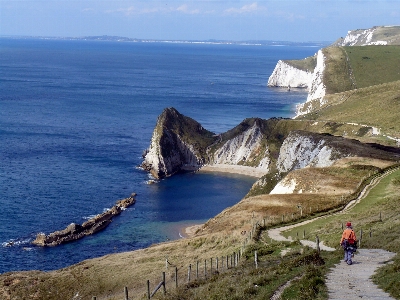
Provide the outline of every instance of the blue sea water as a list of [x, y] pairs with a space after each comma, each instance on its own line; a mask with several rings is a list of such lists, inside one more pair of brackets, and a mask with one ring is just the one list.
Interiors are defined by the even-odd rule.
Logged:
[[[29, 269], [50, 270], [65, 267], [83, 260], [111, 253], [138, 249], [170, 239], [180, 238], [179, 227], [203, 222], [239, 201], [247, 192], [256, 179], [250, 177], [212, 173], [191, 173], [181, 174], [151, 185], [146, 184], [149, 175], [138, 168], [143, 150], [147, 148], [158, 116], [165, 107], [174, 107], [183, 114], [200, 122], [206, 129], [219, 133], [232, 128], [248, 117], [291, 117], [294, 113], [294, 105], [305, 100], [306, 92], [266, 87], [266, 83], [278, 59], [300, 59], [314, 54], [318, 50], [313, 47], [286, 47], [198, 44], [130, 43], [0, 38], [0, 273]], [[38, 232], [48, 233], [65, 228], [70, 222], [81, 223], [115, 204], [116, 200], [128, 197], [133, 191], [138, 194], [136, 204], [122, 213], [103, 231], [75, 242], [55, 247], [35, 247], [31, 243]]]

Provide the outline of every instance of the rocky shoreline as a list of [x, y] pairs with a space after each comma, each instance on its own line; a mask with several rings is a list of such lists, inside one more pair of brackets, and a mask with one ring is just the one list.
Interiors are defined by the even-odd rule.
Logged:
[[112, 222], [112, 218], [118, 215], [125, 209], [135, 203], [135, 199], [136, 193], [132, 193], [130, 197], [117, 201], [115, 205], [112, 208], [101, 214], [99, 214], [85, 222], [81, 225], [72, 223], [62, 230], [51, 233], [47, 235], [43, 233], [39, 233], [36, 238], [32, 243], [38, 246], [56, 246], [65, 243], [74, 241], [82, 238], [88, 235], [91, 235], [104, 229]]

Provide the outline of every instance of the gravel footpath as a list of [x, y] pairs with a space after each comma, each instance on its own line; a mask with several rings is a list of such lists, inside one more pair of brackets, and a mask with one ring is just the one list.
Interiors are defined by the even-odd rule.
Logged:
[[[343, 261], [336, 265], [331, 269], [326, 278], [326, 283], [329, 295], [329, 299], [336, 300], [370, 299], [383, 300], [394, 299], [387, 293], [377, 287], [370, 278], [378, 268], [392, 259], [397, 254], [381, 249], [360, 249], [356, 252], [352, 265], [348, 265]], [[268, 235], [271, 239], [279, 241], [292, 241], [292, 237], [286, 238], [281, 232], [303, 225], [310, 223], [318, 219], [328, 217], [326, 216], [322, 216], [298, 223], [268, 230]], [[385, 177], [396, 170], [392, 170], [372, 180], [370, 184], [366, 186], [357, 198], [349, 203], [343, 210], [333, 215], [346, 212], [350, 210], [366, 196], [372, 188], [376, 186], [384, 176]], [[272, 299], [279, 299], [283, 291], [292, 282], [289, 282], [276, 291]], [[312, 241], [302, 240], [300, 242], [305, 245], [316, 248], [316, 243]], [[322, 241], [319, 246], [321, 250], [330, 251], [335, 251], [335, 249], [330, 247], [325, 246]]]
[[329, 295], [329, 299], [338, 300], [369, 299], [384, 300], [395, 299], [375, 285], [370, 278], [376, 270], [395, 256], [395, 254], [381, 249], [359, 249], [354, 258], [353, 259], [353, 264], [349, 266], [343, 261], [336, 265], [328, 274], [326, 279], [326, 283]]

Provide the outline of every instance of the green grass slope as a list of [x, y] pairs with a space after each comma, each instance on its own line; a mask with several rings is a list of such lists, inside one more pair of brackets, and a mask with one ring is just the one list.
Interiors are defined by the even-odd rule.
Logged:
[[400, 46], [363, 46], [361, 47], [344, 47], [344, 51], [346, 52], [355, 80], [355, 85], [357, 88], [361, 88], [384, 83], [400, 80]]
[[304, 59], [298, 60], [285, 60], [286, 63], [298, 69], [309, 72], [313, 72], [316, 66], [317, 60], [316, 61], [316, 56], [312, 56]]
[[[400, 139], [400, 81], [393, 82], [382, 84], [341, 93], [325, 96], [326, 102], [324, 106], [313, 112], [300, 118], [309, 120], [324, 121], [329, 120], [333, 122], [345, 124], [348, 123], [356, 123], [380, 128], [383, 134]], [[383, 143], [391, 143], [395, 146], [395, 142], [382, 136], [378, 136], [374, 138]], [[364, 128], [365, 133], [372, 128]], [[362, 136], [362, 132], [360, 132], [359, 136]]]

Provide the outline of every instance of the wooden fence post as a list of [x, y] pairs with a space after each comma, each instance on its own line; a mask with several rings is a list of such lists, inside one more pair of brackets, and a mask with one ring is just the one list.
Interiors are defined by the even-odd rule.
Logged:
[[175, 267], [175, 286], [177, 289], [178, 285], [178, 269], [179, 268]]
[[319, 244], [320, 240], [319, 242], [319, 238], [320, 237], [316, 236], [316, 248], [318, 253], [320, 253], [320, 248]]
[[372, 236], [372, 229], [370, 227], [369, 235], [371, 239]]
[[166, 279], [165, 272], [162, 273], [163, 287], [163, 293], [166, 294], [166, 284], [165, 277]]
[[226, 269], [229, 269], [229, 263], [228, 265], [229, 260], [229, 256], [227, 254], [226, 259]]
[[216, 257], [216, 270], [218, 273], [219, 269], [219, 264], [218, 257]]
[[188, 271], [188, 283], [190, 283], [191, 279], [190, 277], [191, 273], [191, 264], [189, 264]]
[[126, 287], [124, 287], [125, 300], [129, 300], [128, 293], [128, 288]]
[[382, 212], [380, 212], [380, 222], [382, 222]]
[[258, 255], [256, 250], [255, 252], [255, 256], [254, 261], [255, 259], [255, 266], [257, 270], [258, 267]]
[[211, 258], [210, 261], [210, 274], [212, 274], [212, 270], [213, 266], [212, 261], [213, 263], [213, 258]]
[[205, 258], [204, 263], [204, 277], [208, 276], [207, 275], [207, 263]]
[[305, 238], [306, 234], [305, 229], [303, 231], [303, 238]]
[[151, 281], [147, 280], [147, 287], [148, 295], [148, 299], [150, 299], [150, 282]]

